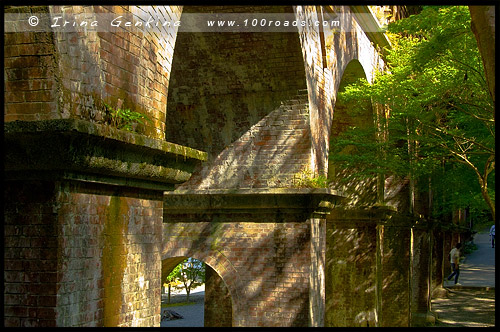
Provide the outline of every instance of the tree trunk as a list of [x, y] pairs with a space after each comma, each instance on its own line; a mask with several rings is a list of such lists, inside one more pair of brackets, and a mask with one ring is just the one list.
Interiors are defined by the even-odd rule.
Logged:
[[495, 6], [469, 6], [469, 10], [471, 14], [471, 28], [476, 38], [479, 50], [482, 58], [487, 84], [494, 103], [495, 103]]
[[481, 189], [482, 195], [489, 207], [492, 214], [493, 221], [495, 221], [495, 204], [491, 199], [487, 191], [487, 188], [480, 187], [482, 188]]

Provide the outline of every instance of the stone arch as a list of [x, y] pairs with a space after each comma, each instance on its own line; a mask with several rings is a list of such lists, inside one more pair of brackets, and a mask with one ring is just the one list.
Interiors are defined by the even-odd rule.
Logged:
[[[376, 229], [373, 224], [365, 221], [361, 222], [347, 212], [334, 222], [327, 223], [326, 232], [325, 303], [325, 326], [375, 326], [377, 321], [374, 305], [375, 301], [375, 295], [373, 262], [375, 261]], [[353, 58], [344, 68], [342, 76], [338, 89], [330, 135], [330, 146], [337, 137], [351, 126], [356, 126], [364, 128], [374, 128], [373, 111], [370, 99], [359, 103], [343, 100], [341, 93], [346, 86], [355, 82], [360, 79], [366, 79], [367, 75], [360, 61]], [[374, 203], [377, 194], [376, 187], [377, 183], [376, 179], [362, 182], [361, 187], [358, 182], [341, 185], [338, 180], [354, 170], [339, 167], [329, 159], [328, 164], [328, 177], [333, 183], [334, 188], [342, 190], [341, 194], [349, 197], [354, 204]], [[351, 153], [348, 147], [338, 153]], [[375, 185], [375, 190], [365, 189]]]
[[[368, 131], [373, 131], [375, 125], [374, 120], [374, 112], [372, 104], [369, 99], [362, 101], [347, 101], [342, 98], [341, 92], [344, 91], [346, 86], [355, 82], [361, 79], [367, 79], [366, 72], [358, 59], [353, 59], [344, 68], [337, 92], [337, 96], [334, 107], [334, 111], [329, 138], [329, 146], [341, 134], [345, 132], [350, 126], [355, 126]], [[359, 203], [373, 203], [376, 201], [377, 189], [377, 183], [376, 178], [361, 182], [353, 183], [348, 183], [344, 185], [339, 183], [340, 178], [344, 177], [355, 170], [351, 169], [344, 169], [340, 168], [328, 158], [328, 177], [332, 184], [336, 189], [341, 190], [344, 194], [353, 198]], [[338, 153], [356, 153], [350, 146]], [[329, 157], [333, 152], [329, 150]], [[371, 137], [375, 139], [375, 133]]]
[[231, 301], [232, 317], [232, 326], [235, 326], [235, 320], [237, 317], [240, 310], [240, 303], [239, 299], [241, 298], [239, 289], [241, 284], [241, 281], [236, 270], [225, 256], [218, 252], [206, 252], [196, 251], [186, 248], [179, 248], [174, 251], [165, 253], [162, 256], [162, 282], [165, 274], [168, 275], [173, 268], [185, 259], [189, 257], [202, 261], [210, 267], [220, 278], [229, 291]]
[[[291, 164], [286, 159], [290, 155], [285, 148], [293, 135], [305, 145], [302, 154], [309, 154], [309, 133], [294, 132], [289, 123], [279, 125], [280, 115], [291, 109], [290, 101], [298, 101], [297, 96], [307, 90], [304, 62], [299, 33], [277, 32], [255, 33], [250, 32], [200, 33], [182, 32], [182, 24], [176, 40], [168, 91], [166, 140], [208, 152], [210, 167], [220, 169], [227, 167], [239, 171], [219, 173], [243, 173], [250, 182], [246, 187], [266, 186], [265, 181], [273, 176], [262, 165], [265, 161], [268, 169], [270, 158], [281, 158], [273, 166], [276, 174], [285, 173], [282, 169], [276, 170], [280, 165]], [[250, 12], [261, 13], [277, 12], [284, 13], [293, 13], [293, 6], [257, 6], [253, 7], [235, 6], [185, 6], [182, 13], [246, 13]], [[237, 180], [220, 186], [229, 186], [244, 182]], [[223, 153], [223, 160], [216, 160]], [[256, 126], [261, 132], [256, 133]], [[280, 149], [275, 148], [281, 143]]]

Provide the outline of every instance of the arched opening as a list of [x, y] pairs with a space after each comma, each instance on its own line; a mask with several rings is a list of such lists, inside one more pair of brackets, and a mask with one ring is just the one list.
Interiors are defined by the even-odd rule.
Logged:
[[[208, 32], [182, 32], [182, 15], [181, 26], [177, 35], [173, 57], [168, 91], [166, 123], [166, 140], [208, 152], [209, 160], [213, 160], [225, 148], [248, 132], [250, 128], [285, 102], [294, 99], [300, 92], [307, 89], [302, 51], [298, 33], [278, 32], [226, 32], [222, 33]], [[293, 13], [293, 6], [183, 6], [183, 14], [202, 13]]]
[[[232, 303], [230, 293], [221, 276], [209, 265], [192, 257], [180, 256], [162, 260], [162, 267], [161, 280], [162, 290], [161, 327], [227, 327], [232, 326]], [[171, 284], [170, 291], [166, 288]], [[190, 290], [185, 286], [191, 285]]]
[[[355, 128], [357, 137], [362, 137], [361, 141], [366, 144], [375, 143], [375, 131], [373, 109], [370, 99], [358, 100], [348, 100], [343, 96], [346, 86], [366, 78], [363, 68], [358, 60], [351, 60], [345, 69], [337, 93], [337, 99], [334, 106], [334, 112], [330, 135], [328, 173], [328, 179], [333, 189], [337, 189], [345, 196], [349, 197], [351, 203], [357, 205], [376, 203], [377, 187], [377, 176], [370, 169], [363, 166], [363, 145], [347, 143], [353, 138], [350, 129]], [[363, 174], [363, 178], [360, 182], [359, 174]], [[356, 173], [356, 178], [351, 177]]]
[[[351, 216], [347, 209], [345, 214], [338, 220], [327, 223], [326, 233], [325, 308], [325, 326], [332, 327], [359, 326], [375, 326], [377, 321], [375, 307], [376, 299], [375, 274], [374, 265], [377, 240], [376, 226], [365, 221], [360, 222], [355, 214]], [[370, 100], [347, 100], [342, 94], [346, 86], [366, 77], [363, 68], [358, 60], [351, 60], [344, 71], [337, 95], [330, 138], [328, 177], [333, 187], [349, 198], [350, 203], [356, 206], [376, 203], [377, 187], [377, 176], [367, 176], [365, 180], [359, 181], [351, 180], [350, 176], [356, 172], [364, 171], [356, 159], [363, 157], [363, 148], [355, 144], [337, 144], [342, 140], [350, 139], [345, 134], [353, 127], [361, 128], [361, 134], [366, 135], [364, 143], [375, 142], [374, 122], [372, 106]]]

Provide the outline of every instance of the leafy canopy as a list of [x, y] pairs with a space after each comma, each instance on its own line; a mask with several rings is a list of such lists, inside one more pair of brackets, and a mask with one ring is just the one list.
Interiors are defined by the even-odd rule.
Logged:
[[[466, 6], [427, 6], [421, 13], [389, 24], [388, 33], [392, 46], [388, 53], [386, 71], [377, 74], [372, 85], [363, 79], [347, 87], [339, 94], [337, 102], [351, 104], [353, 113], [361, 109], [368, 99], [375, 105], [386, 105], [383, 115], [378, 117], [377, 124], [370, 128], [351, 127], [331, 143], [330, 159], [346, 168], [355, 167], [359, 170], [350, 177], [364, 178], [378, 174], [406, 176], [430, 179], [436, 194], [447, 199], [435, 202], [435, 215], [448, 213], [457, 208], [471, 206], [479, 210], [488, 208], [486, 196], [494, 200], [494, 166], [495, 130], [493, 101], [489, 95], [482, 64], [476, 41], [470, 27], [470, 14]], [[356, 153], [343, 153], [347, 147], [355, 148]]]

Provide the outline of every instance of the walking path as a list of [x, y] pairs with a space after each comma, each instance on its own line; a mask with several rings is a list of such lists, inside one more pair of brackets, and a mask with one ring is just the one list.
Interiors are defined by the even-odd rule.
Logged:
[[454, 286], [453, 281], [449, 282], [445, 281], [444, 286], [448, 291], [446, 296], [438, 298], [432, 300], [432, 311], [438, 314], [438, 319], [435, 326], [440, 327], [491, 327], [495, 326], [495, 250], [491, 246], [489, 228], [477, 233], [474, 238], [474, 242], [479, 249], [467, 255], [460, 267], [460, 275], [459, 280], [460, 286]]
[[489, 234], [489, 228], [477, 233], [474, 237], [474, 242], [478, 248], [477, 250], [467, 255], [464, 262], [460, 265], [460, 272], [459, 283], [461, 283], [463, 287], [488, 287], [495, 288], [495, 249], [491, 247], [491, 242]]
[[[183, 319], [167, 320], [162, 320], [160, 324], [161, 327], [204, 327], [204, 293], [205, 295], [204, 285], [192, 290], [190, 297], [190, 304], [186, 304], [186, 294], [185, 290], [171, 296], [171, 302], [173, 305], [166, 308], [162, 308], [162, 317], [165, 310], [170, 309], [182, 315]], [[162, 303], [167, 303], [166, 296], [162, 296]], [[176, 306], [177, 302], [178, 303], [183, 305]]]

